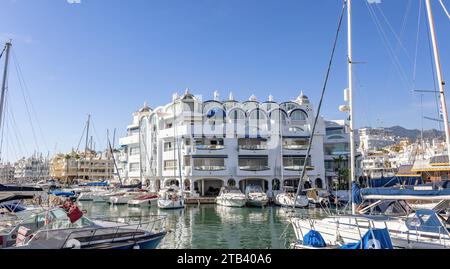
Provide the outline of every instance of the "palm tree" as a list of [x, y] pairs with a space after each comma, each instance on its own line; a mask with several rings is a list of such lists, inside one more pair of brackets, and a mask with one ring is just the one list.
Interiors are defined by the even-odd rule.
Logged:
[[338, 186], [339, 190], [342, 186], [342, 182], [341, 184], [342, 179], [348, 178], [349, 174], [349, 170], [347, 167], [343, 167], [343, 165], [345, 161], [344, 157], [341, 155], [339, 155], [339, 157], [333, 159], [335, 165], [335, 169], [334, 169], [337, 174], [338, 180]]

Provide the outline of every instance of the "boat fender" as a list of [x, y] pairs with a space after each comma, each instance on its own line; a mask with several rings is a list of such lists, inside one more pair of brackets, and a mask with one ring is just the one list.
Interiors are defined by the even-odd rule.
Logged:
[[367, 249], [381, 249], [381, 245], [379, 241], [376, 239], [371, 239], [367, 241]]
[[71, 238], [73, 239], [69, 239], [65, 245], [66, 248], [76, 249], [80, 249], [81, 247], [81, 243], [77, 239]]

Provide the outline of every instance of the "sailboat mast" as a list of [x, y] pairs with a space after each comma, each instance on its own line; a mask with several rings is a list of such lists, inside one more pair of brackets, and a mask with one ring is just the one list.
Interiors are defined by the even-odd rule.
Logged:
[[8, 72], [9, 56], [10, 46], [11, 48], [12, 44], [10, 40], [9, 42], [6, 43], [5, 54], [5, 60], [3, 76], [1, 92], [0, 103], [0, 127], [2, 126], [2, 122], [1, 122], [3, 118], [4, 101], [6, 93], [6, 88]]
[[[356, 165], [355, 156], [355, 146], [354, 129], [353, 92], [353, 74], [352, 67], [353, 69], [352, 46], [352, 7], [351, 0], [347, 0], [347, 8], [348, 30], [348, 81], [349, 103], [349, 117], [350, 139], [350, 189], [351, 191], [351, 186], [356, 176], [355, 169]], [[355, 214], [356, 208], [352, 201], [352, 214]]]
[[439, 91], [442, 111], [445, 130], [446, 141], [447, 149], [447, 154], [450, 162], [450, 134], [448, 118], [448, 114], [445, 95], [444, 92], [444, 87], [445, 83], [443, 77], [438, 47], [436, 34], [435, 30], [434, 19], [431, 6], [430, 0], [426, 0], [426, 5], [428, 17], [429, 26], [433, 48], [435, 67], [436, 65], [437, 77], [439, 85]]

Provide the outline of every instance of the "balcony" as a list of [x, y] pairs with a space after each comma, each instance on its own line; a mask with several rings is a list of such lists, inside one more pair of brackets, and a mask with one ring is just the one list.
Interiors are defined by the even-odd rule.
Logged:
[[296, 145], [290, 144], [292, 145], [283, 145], [283, 149], [288, 150], [306, 150], [308, 149], [308, 145]]
[[243, 171], [263, 171], [270, 170], [270, 167], [266, 165], [246, 165], [242, 166], [239, 166], [239, 169]]
[[[302, 171], [303, 167], [303, 165], [286, 165], [288, 166], [284, 166], [284, 170], [291, 171]], [[311, 166], [306, 166], [306, 170], [309, 171], [311, 171], [315, 169], [315, 167]]]
[[119, 145], [123, 145], [138, 144], [139, 142], [139, 134], [133, 134], [133, 135], [125, 137], [119, 139]]
[[203, 165], [201, 166], [196, 166], [195, 165], [194, 170], [199, 171], [219, 171], [226, 170], [226, 167], [222, 165]]
[[196, 147], [197, 150], [220, 150], [225, 149], [225, 146], [223, 145], [202, 145], [197, 144]]

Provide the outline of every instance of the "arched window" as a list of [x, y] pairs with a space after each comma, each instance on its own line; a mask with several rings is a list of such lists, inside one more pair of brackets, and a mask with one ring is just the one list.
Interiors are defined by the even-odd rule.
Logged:
[[304, 184], [304, 188], [307, 189], [311, 189], [312, 187], [310, 182], [309, 181], [305, 181]]
[[296, 121], [303, 121], [307, 119], [307, 113], [304, 111], [299, 109], [295, 109], [295, 110], [291, 112], [290, 116], [291, 120]]
[[260, 109], [256, 109], [249, 112], [249, 126], [251, 129], [258, 130], [267, 130], [267, 125], [268, 121], [266, 113], [262, 110]]
[[281, 126], [283, 126], [287, 125], [288, 117], [288, 115], [284, 110], [280, 109], [273, 109], [269, 114], [271, 125], [271, 129], [279, 127], [280, 122], [281, 122]]
[[321, 189], [323, 188], [323, 183], [321, 178], [316, 178], [315, 183], [315, 187]]
[[231, 180], [230, 178], [227, 182], [227, 185], [230, 187], [235, 187], [236, 185], [236, 181], [235, 180], [231, 178]]
[[272, 182], [272, 190], [280, 190], [281, 188], [280, 180], [278, 179], [273, 179]]

